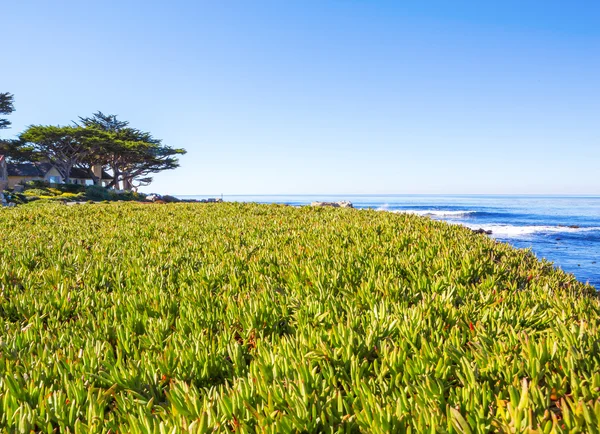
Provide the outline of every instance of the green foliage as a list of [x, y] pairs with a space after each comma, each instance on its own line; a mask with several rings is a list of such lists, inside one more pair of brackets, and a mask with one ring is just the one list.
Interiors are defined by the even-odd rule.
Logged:
[[[29, 201], [40, 199], [45, 199], [61, 201], [78, 201], [86, 199], [85, 187], [73, 184], [60, 184], [55, 187], [49, 187], [27, 188], [23, 193]], [[45, 185], [37, 182], [35, 185]], [[27, 186], [31, 185], [29, 182]]]
[[55, 197], [55, 199], [60, 199], [68, 201], [81, 201], [86, 200], [86, 196], [84, 192], [74, 193], [65, 192], [60, 195]]
[[[129, 122], [120, 121], [113, 115], [105, 115], [99, 112], [88, 118], [80, 118], [80, 125], [76, 123], [70, 126], [32, 125], [19, 135], [18, 140], [0, 141], [0, 153], [8, 155], [12, 162], [49, 162], [60, 174], [63, 179], [69, 182], [73, 168], [83, 169], [96, 184], [99, 180], [93, 168], [112, 171], [112, 180], [109, 187], [117, 186], [121, 183], [123, 189], [129, 190], [148, 185], [152, 180], [151, 174], [179, 167], [178, 156], [187, 153], [184, 149], [174, 148], [164, 144], [149, 133], [129, 127]], [[2, 101], [13, 96], [7, 94], [0, 94], [0, 115], [3, 106], [10, 107]], [[0, 129], [4, 123], [8, 126], [8, 121], [0, 119]]]
[[24, 191], [23, 194], [26, 196], [53, 196], [57, 194], [55, 194], [49, 191], [49, 189], [33, 188]]
[[99, 162], [103, 165], [110, 167], [114, 177], [111, 186], [123, 182], [128, 189], [134, 185], [134, 181], [138, 181], [138, 186], [149, 184], [153, 180], [148, 175], [166, 170], [171, 170], [179, 167], [178, 156], [186, 153], [185, 149], [173, 148], [164, 144], [149, 133], [130, 127], [128, 121], [119, 121], [116, 115], [106, 115], [101, 112], [97, 112], [90, 117], [80, 117], [79, 123], [96, 138], [96, 152], [90, 154], [93, 158], [88, 163], [88, 167]]
[[118, 193], [112, 190], [111, 191], [111, 198], [112, 200], [135, 201], [144, 201], [146, 197], [146, 195], [142, 193], [131, 191], [127, 191]]
[[86, 187], [85, 192], [86, 198], [90, 200], [108, 200], [110, 197], [110, 191], [104, 187], [100, 186], [93, 185]]
[[106, 200], [115, 201], [121, 200], [122, 201], [141, 201], [145, 200], [146, 195], [139, 193], [131, 191], [118, 193], [114, 190], [99, 186], [88, 186], [86, 189], [86, 193], [85, 195], [87, 199], [97, 201], [102, 201]]
[[50, 185], [47, 181], [41, 180], [32, 180], [25, 183], [25, 187], [27, 188], [34, 189], [47, 189]]
[[[7, 115], [11, 114], [14, 110], [14, 96], [9, 93], [5, 92], [0, 94], [0, 114]], [[11, 124], [11, 122], [4, 118], [0, 118], [0, 129], [8, 128]]]
[[417, 216], [344, 209], [302, 208], [248, 204], [155, 204], [109, 203], [105, 205], [67, 207], [56, 204], [2, 210], [0, 256], [11, 259], [0, 261], [0, 327], [3, 331], [0, 349], [0, 427], [5, 431], [166, 433], [171, 432], [482, 432], [597, 432], [600, 425], [600, 303], [595, 290], [525, 250], [518, 250], [463, 228]]
[[95, 135], [93, 131], [77, 126], [54, 126], [32, 125], [19, 135], [20, 142], [30, 147], [32, 160], [43, 161], [47, 162], [53, 165], [67, 183], [69, 183], [72, 168], [81, 163], [94, 151], [90, 142], [95, 142]]
[[55, 188], [60, 191], [64, 193], [81, 193], [86, 191], [86, 186], [78, 184], [64, 183], [66, 184], [57, 184]]
[[35, 161], [32, 151], [32, 147], [26, 144], [19, 140], [11, 139], [13, 140], [0, 140], [0, 153], [6, 156], [8, 163], [17, 163], [30, 162]]
[[13, 203], [17, 205], [26, 204], [29, 198], [23, 194], [22, 193], [18, 193], [11, 191], [7, 190], [3, 192], [5, 198], [8, 202]]

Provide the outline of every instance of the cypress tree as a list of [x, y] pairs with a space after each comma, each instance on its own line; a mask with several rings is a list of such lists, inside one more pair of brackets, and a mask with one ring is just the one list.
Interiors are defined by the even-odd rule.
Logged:
[[[0, 114], [7, 115], [11, 114], [14, 110], [14, 95], [7, 92], [5, 93], [0, 93]], [[0, 129], [4, 129], [9, 127], [11, 123], [6, 119], [0, 118]]]

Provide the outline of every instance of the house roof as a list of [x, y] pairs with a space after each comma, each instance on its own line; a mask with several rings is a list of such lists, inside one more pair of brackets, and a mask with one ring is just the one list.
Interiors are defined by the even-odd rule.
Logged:
[[[53, 166], [48, 163], [32, 164], [34, 163], [12, 163], [7, 165], [8, 176], [38, 177], [44, 177], [46, 174]], [[86, 170], [78, 168], [72, 168], [70, 177], [74, 179], [91, 179]], [[102, 173], [102, 179], [109, 180], [114, 178], [103, 170]]]
[[[79, 168], [72, 168], [70, 175], [71, 178], [78, 179], [91, 179], [91, 178], [86, 170]], [[102, 179], [105, 180], [111, 180], [114, 178], [106, 172], [107, 171], [102, 170]]]
[[47, 163], [43, 163], [36, 165], [32, 163], [12, 163], [7, 165], [8, 176], [40, 177], [43, 177], [53, 166]]

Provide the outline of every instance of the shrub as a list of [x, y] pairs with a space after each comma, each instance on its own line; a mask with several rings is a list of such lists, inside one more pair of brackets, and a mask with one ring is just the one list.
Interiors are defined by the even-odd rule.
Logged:
[[121, 200], [134, 201], [144, 201], [146, 197], [146, 195], [142, 193], [132, 191], [128, 191], [120, 194], [119, 197]]
[[47, 189], [36, 188], [32, 188], [24, 191], [23, 194], [26, 196], [53, 196], [54, 194]]
[[87, 186], [85, 190], [85, 197], [90, 200], [97, 200], [97, 201], [110, 199], [111, 190], [101, 186], [97, 186]]
[[85, 192], [86, 190], [86, 186], [78, 184], [57, 184], [55, 188], [61, 191], [62, 192], [70, 193], [74, 193]]
[[66, 192], [62, 194], [59, 197], [67, 199], [81, 199], [85, 197], [85, 193], [81, 192], [77, 193], [72, 193]]
[[146, 195], [137, 192], [129, 191], [123, 191], [109, 190], [109, 194], [110, 200], [117, 201], [141, 201], [145, 200]]
[[18, 193], [11, 191], [4, 191], [3, 193], [5, 198], [8, 202], [13, 203], [17, 205], [24, 204], [28, 202], [29, 198], [22, 193]]
[[45, 189], [51, 185], [46, 181], [42, 180], [33, 180], [25, 183], [24, 185], [29, 188], [34, 188]]
[[56, 196], [42, 195], [38, 195], [40, 196], [26, 196], [27, 200], [28, 203], [40, 200], [46, 201], [61, 200], [60, 197]]

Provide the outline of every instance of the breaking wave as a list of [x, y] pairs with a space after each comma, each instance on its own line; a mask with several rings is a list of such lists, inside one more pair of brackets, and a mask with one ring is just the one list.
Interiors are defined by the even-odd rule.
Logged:
[[457, 217], [464, 216], [477, 213], [479, 211], [469, 210], [418, 210], [410, 209], [394, 210], [390, 210], [384, 207], [382, 207], [377, 210], [382, 211], [386, 211], [394, 213], [403, 213], [414, 214], [423, 216], [446, 217]]
[[481, 228], [485, 230], [491, 230], [493, 235], [497, 235], [511, 237], [524, 236], [537, 233], [574, 233], [581, 232], [600, 231], [600, 227], [579, 227], [559, 226], [537, 225], [518, 226], [506, 224], [479, 224], [458, 223], [472, 229], [477, 229]]

